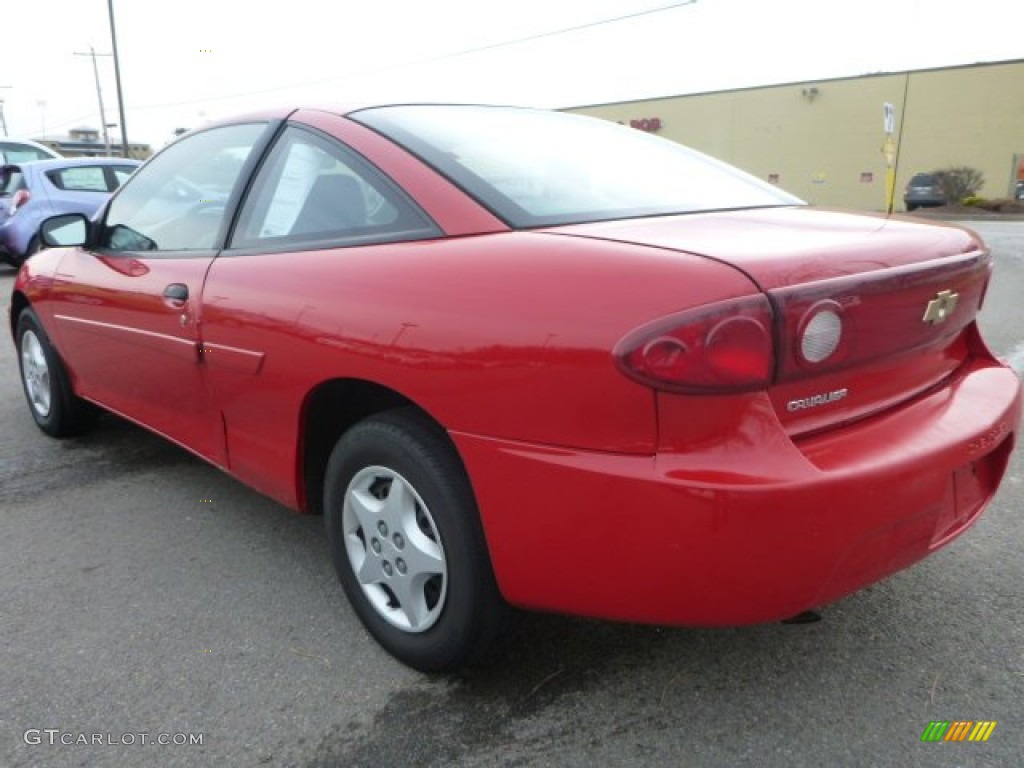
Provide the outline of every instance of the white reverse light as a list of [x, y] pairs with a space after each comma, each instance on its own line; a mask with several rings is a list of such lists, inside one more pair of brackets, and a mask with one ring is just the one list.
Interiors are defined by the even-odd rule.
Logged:
[[816, 312], [804, 328], [800, 341], [801, 354], [806, 361], [812, 363], [819, 363], [830, 357], [838, 348], [842, 335], [842, 320], [839, 314], [831, 309], [824, 309]]

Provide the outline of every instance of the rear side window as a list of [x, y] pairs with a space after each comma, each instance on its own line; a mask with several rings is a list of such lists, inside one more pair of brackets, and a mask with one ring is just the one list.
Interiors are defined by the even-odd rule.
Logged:
[[334, 140], [303, 129], [289, 126], [277, 142], [260, 172], [243, 207], [231, 248], [293, 249], [393, 242], [439, 236], [439, 230], [394, 184], [359, 156]]
[[0, 171], [0, 196], [7, 197], [12, 195], [18, 190], [26, 187], [21, 169], [15, 166], [5, 166]]
[[130, 166], [121, 166], [119, 167], [113, 167], [112, 170], [114, 178], [115, 189], [120, 187], [131, 175], [136, 169]]
[[59, 189], [66, 191], [87, 191], [107, 193], [111, 191], [103, 167], [95, 166], [75, 166], [71, 167], [51, 170], [46, 173], [48, 179]]

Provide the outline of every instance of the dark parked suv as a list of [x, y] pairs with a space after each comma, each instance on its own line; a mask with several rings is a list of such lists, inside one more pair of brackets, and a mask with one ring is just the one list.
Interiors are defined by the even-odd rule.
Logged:
[[939, 183], [935, 173], [918, 173], [912, 177], [905, 190], [904, 200], [907, 211], [912, 211], [920, 207], [932, 207], [946, 205], [948, 201]]

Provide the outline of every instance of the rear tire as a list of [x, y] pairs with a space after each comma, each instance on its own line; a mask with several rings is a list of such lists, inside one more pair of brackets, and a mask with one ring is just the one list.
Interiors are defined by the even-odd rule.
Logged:
[[66, 369], [56, 350], [52, 345], [36, 315], [31, 309], [24, 309], [18, 317], [16, 337], [20, 373], [23, 387], [31, 414], [41, 430], [54, 437], [66, 437], [80, 434], [92, 428], [99, 413], [96, 407], [74, 395]]
[[24, 254], [20, 257], [13, 253], [9, 253], [8, 263], [16, 269], [19, 269], [29, 258], [40, 250], [39, 240], [38, 236], [33, 236], [28, 243]]
[[325, 519], [334, 565], [347, 596], [365, 627], [386, 650], [407, 665], [423, 672], [451, 672], [478, 657], [494, 642], [506, 620], [508, 609], [498, 591], [471, 487], [460, 460], [443, 431], [414, 409], [403, 409], [370, 417], [352, 427], [340, 438], [329, 459], [325, 481]]

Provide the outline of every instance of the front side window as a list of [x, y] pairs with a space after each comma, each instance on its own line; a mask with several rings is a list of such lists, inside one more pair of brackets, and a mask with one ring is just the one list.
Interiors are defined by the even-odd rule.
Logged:
[[94, 166], [78, 166], [48, 171], [47, 176], [51, 182], [59, 189], [67, 191], [82, 191], [107, 192], [111, 191], [108, 187], [106, 176], [102, 167]]
[[436, 236], [439, 231], [395, 186], [374, 168], [336, 141], [291, 125], [285, 131], [269, 155], [242, 210], [230, 248], [284, 249], [394, 241]]
[[673, 142], [606, 121], [569, 114], [525, 109], [465, 106], [413, 105], [365, 109], [349, 115], [414, 153], [450, 179], [513, 227], [532, 227], [624, 218], [740, 208], [797, 205], [802, 201], [735, 168]]
[[100, 242], [100, 248], [118, 251], [176, 251], [207, 250], [215, 248], [227, 214], [227, 204], [245, 163], [266, 127], [262, 122], [214, 128], [183, 138], [163, 151], [132, 177], [110, 204]]

